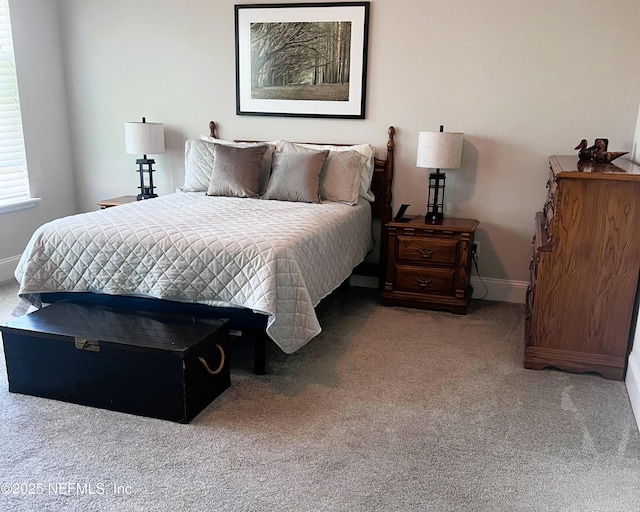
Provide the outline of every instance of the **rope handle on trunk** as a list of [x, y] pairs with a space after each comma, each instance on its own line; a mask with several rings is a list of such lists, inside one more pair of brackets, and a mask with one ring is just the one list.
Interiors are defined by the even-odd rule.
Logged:
[[198, 357], [198, 358], [204, 367], [207, 372], [211, 375], [215, 375], [219, 374], [222, 370], [224, 366], [225, 362], [225, 353], [222, 347], [217, 343], [216, 346], [220, 352], [221, 360], [219, 365], [216, 370], [211, 370], [206, 361], [203, 357]]

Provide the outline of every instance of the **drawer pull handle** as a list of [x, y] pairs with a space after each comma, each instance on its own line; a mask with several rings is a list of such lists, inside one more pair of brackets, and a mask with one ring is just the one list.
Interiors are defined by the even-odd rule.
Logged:
[[216, 375], [220, 373], [224, 367], [225, 361], [225, 354], [223, 348], [219, 344], [215, 344], [219, 351], [221, 359], [218, 368], [215, 370], [211, 370], [206, 361], [203, 357], [198, 357], [199, 361], [200, 361], [207, 372], [212, 375]]
[[419, 252], [422, 258], [427, 259], [432, 257], [433, 255], [433, 251], [429, 249], [421, 249], [423, 248], [419, 249]]
[[431, 284], [431, 280], [428, 279], [416, 278], [417, 285], [420, 287], [425, 288], [429, 287]]

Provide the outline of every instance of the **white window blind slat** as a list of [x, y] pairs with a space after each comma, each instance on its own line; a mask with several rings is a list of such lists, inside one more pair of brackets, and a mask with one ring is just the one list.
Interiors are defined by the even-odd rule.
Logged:
[[8, 0], [0, 0], [0, 206], [12, 204], [30, 199], [30, 192], [19, 99], [9, 13]]

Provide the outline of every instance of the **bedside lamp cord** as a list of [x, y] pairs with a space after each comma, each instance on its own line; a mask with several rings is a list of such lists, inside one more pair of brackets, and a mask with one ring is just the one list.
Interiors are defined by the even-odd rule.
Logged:
[[482, 279], [482, 278], [479, 272], [478, 265], [478, 261], [477, 254], [474, 250], [472, 254], [472, 258], [476, 271], [476, 273], [485, 290], [483, 295], [481, 296], [483, 297], [478, 297], [477, 300], [481, 300], [485, 298], [488, 294], [488, 288], [487, 286]]

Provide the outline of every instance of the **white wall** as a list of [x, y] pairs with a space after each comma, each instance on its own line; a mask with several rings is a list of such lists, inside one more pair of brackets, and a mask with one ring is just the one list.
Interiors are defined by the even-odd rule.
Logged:
[[507, 0], [447, 0], [372, 0], [366, 121], [235, 116], [234, 0], [59, 0], [77, 201], [80, 210], [93, 210], [98, 199], [136, 192], [135, 156], [124, 154], [123, 122], [146, 116], [149, 121], [165, 122], [167, 153], [157, 159], [159, 194], [169, 193], [182, 183], [184, 141], [206, 131], [209, 119], [219, 122], [219, 136], [226, 138], [314, 140], [332, 142], [371, 142], [383, 149], [389, 124], [397, 126], [395, 204], [411, 203], [410, 213], [423, 214], [427, 200], [426, 171], [414, 166], [418, 131], [444, 128], [465, 133], [465, 151], [462, 170], [448, 172], [446, 195], [449, 214], [480, 219], [481, 271], [484, 277], [527, 282], [534, 214], [544, 203], [549, 154], [571, 154], [581, 138], [609, 137], [611, 150], [631, 150], [640, 92], [640, 33], [634, 23], [640, 18], [640, 1], [616, 0], [604, 6], [594, 0], [564, 2], [541, 0], [535, 3]]
[[631, 154], [630, 155], [630, 159], [636, 163], [640, 163], [640, 107], [639, 109], [635, 132], [635, 136], [633, 141]]
[[15, 52], [29, 175], [32, 195], [43, 199], [38, 205], [30, 209], [0, 214], [0, 281], [10, 278], [18, 256], [24, 248], [31, 234], [40, 224], [58, 217], [76, 212], [75, 196], [69, 142], [69, 129], [59, 30], [57, 3], [49, 0], [10, 0], [10, 13], [12, 21]]
[[[636, 323], [632, 344], [633, 349], [629, 355], [626, 379], [626, 384], [633, 410], [639, 430], [640, 430], [640, 321]], [[632, 160], [640, 164], [640, 110], [638, 114], [632, 154]], [[640, 298], [640, 289], [637, 294]], [[638, 299], [635, 302], [640, 303]]]
[[628, 361], [627, 372], [625, 380], [632, 408], [639, 431], [640, 429], [640, 322], [637, 322], [633, 342], [634, 347], [629, 356]]

